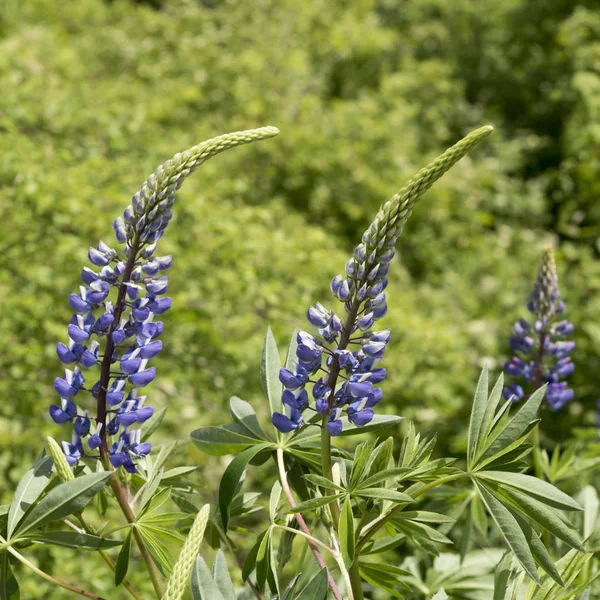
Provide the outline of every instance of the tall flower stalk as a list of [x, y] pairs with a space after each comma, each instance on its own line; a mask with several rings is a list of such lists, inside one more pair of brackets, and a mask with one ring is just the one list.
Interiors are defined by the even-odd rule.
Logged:
[[[168, 289], [167, 270], [173, 265], [171, 256], [156, 256], [157, 246], [173, 215], [176, 192], [191, 173], [209, 158], [232, 147], [272, 137], [279, 132], [274, 126], [227, 134], [204, 142], [174, 157], [159, 167], [146, 181], [120, 216], [113, 223], [116, 242], [122, 246], [121, 252], [103, 242], [89, 249], [88, 258], [94, 268], [84, 267], [81, 274], [83, 284], [78, 293], [72, 293], [68, 301], [75, 312], [68, 324], [68, 343], [60, 342], [57, 347], [58, 358], [68, 367], [64, 377], [56, 377], [54, 385], [61, 402], [50, 406], [50, 415], [57, 424], [73, 423], [73, 441], [61, 443], [68, 464], [73, 466], [83, 459], [98, 459], [107, 470], [122, 467], [129, 472], [136, 472], [136, 460], [147, 455], [151, 449], [150, 442], [142, 442], [140, 425], [152, 416], [154, 409], [146, 404], [147, 397], [139, 391], [154, 380], [157, 371], [149, 363], [162, 349], [163, 324], [159, 319], [171, 306], [171, 299], [164, 296]], [[114, 474], [110, 479], [111, 488], [127, 520], [133, 524], [135, 517], [127, 493]], [[135, 526], [133, 532], [154, 584], [157, 595], [161, 595], [162, 585], [158, 571]]]
[[[315, 425], [321, 427], [321, 459], [323, 475], [332, 481], [331, 437], [341, 434], [344, 426], [343, 416], [354, 425], [362, 428], [374, 418], [374, 409], [383, 397], [382, 389], [375, 386], [385, 380], [386, 370], [379, 366], [391, 336], [390, 329], [374, 331], [375, 324], [387, 314], [386, 290], [388, 283], [387, 277], [397, 241], [418, 200], [445, 172], [489, 135], [493, 128], [488, 126], [473, 131], [413, 177], [400, 191], [381, 207], [375, 219], [362, 236], [362, 240], [345, 266], [345, 274], [334, 277], [330, 285], [333, 296], [342, 303], [346, 314], [344, 319], [318, 302], [307, 310], [307, 321], [318, 329], [318, 336], [301, 330], [297, 337], [297, 362], [293, 370], [281, 368], [280, 379], [285, 389], [282, 398], [286, 413], [274, 412], [272, 422], [279, 431], [287, 433], [304, 426]], [[350, 573], [354, 598], [361, 599], [360, 579], [355, 562]], [[339, 509], [334, 501], [331, 507], [336, 530], [339, 519]], [[312, 402], [306, 388], [307, 384], [312, 384]], [[320, 415], [320, 422], [315, 422], [314, 413]]]
[[513, 380], [502, 390], [506, 399], [512, 397], [516, 401], [526, 398], [547, 382], [546, 399], [551, 410], [558, 410], [574, 398], [574, 391], [568, 388], [565, 380], [576, 368], [569, 355], [575, 350], [575, 342], [565, 339], [573, 334], [574, 328], [570, 322], [561, 317], [566, 307], [560, 296], [554, 253], [550, 246], [543, 251], [536, 279], [527, 306], [534, 319], [528, 320], [522, 318], [515, 323], [510, 345], [515, 354], [505, 365], [505, 373]]

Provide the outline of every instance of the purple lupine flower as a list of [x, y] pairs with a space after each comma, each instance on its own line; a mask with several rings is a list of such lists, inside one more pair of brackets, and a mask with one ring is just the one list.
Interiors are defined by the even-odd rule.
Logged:
[[[364, 233], [359, 244], [345, 266], [345, 275], [337, 275], [330, 281], [330, 289], [334, 297], [341, 302], [346, 313], [345, 320], [319, 302], [307, 310], [307, 319], [311, 325], [318, 328], [319, 338], [302, 331], [298, 336], [297, 365], [294, 371], [282, 369], [280, 379], [286, 389], [297, 392], [309, 383], [318, 388], [313, 394], [315, 402], [304, 408], [322, 415], [321, 427], [327, 427], [331, 435], [339, 435], [343, 429], [342, 412], [357, 426], [363, 426], [373, 418], [373, 407], [381, 400], [381, 392], [376, 392], [373, 386], [385, 378], [386, 370], [376, 367], [383, 356], [391, 335], [389, 331], [379, 332], [371, 331], [376, 322], [385, 316], [388, 309], [385, 291], [388, 284], [387, 276], [397, 241], [418, 199], [431, 185], [468, 152], [488, 136], [492, 129], [488, 127], [473, 131], [419, 173], [389, 201], [382, 206], [377, 216]], [[284, 434], [303, 425], [299, 420], [282, 419], [282, 413], [273, 413], [273, 425]], [[315, 382], [304, 376], [306, 372], [311, 376], [321, 369], [327, 375]], [[340, 376], [347, 380], [338, 387]], [[327, 387], [328, 393], [321, 393]], [[309, 418], [304, 424], [310, 424]]]
[[569, 355], [575, 348], [575, 342], [561, 339], [572, 334], [575, 327], [568, 321], [563, 319], [556, 321], [557, 316], [564, 312], [564, 304], [560, 297], [554, 256], [551, 248], [546, 248], [543, 253], [533, 290], [526, 306], [533, 316], [531, 322], [521, 317], [515, 324], [513, 330], [514, 335], [510, 339], [510, 347], [517, 354], [505, 363], [504, 372], [514, 380], [506, 385], [503, 391], [504, 398], [512, 398], [516, 401], [526, 397], [545, 383], [549, 384], [546, 391], [546, 399], [550, 408], [554, 410], [560, 409], [574, 397], [574, 391], [567, 388], [567, 383], [563, 380], [573, 372], [575, 366]]
[[[58, 343], [57, 353], [61, 362], [67, 365], [75, 364], [74, 370], [66, 370], [64, 378], [56, 378], [54, 386], [61, 398], [61, 403], [50, 406], [50, 415], [58, 423], [74, 421], [78, 435], [72, 444], [63, 443], [63, 449], [70, 465], [85, 457], [81, 437], [87, 437], [89, 449], [109, 458], [114, 467], [122, 466], [129, 471], [135, 471], [134, 459], [145, 456], [150, 450], [149, 443], [140, 443], [140, 429], [127, 429], [148, 419], [153, 412], [135, 392], [135, 388], [148, 385], [156, 377], [156, 370], [147, 363], [162, 350], [162, 342], [158, 341], [163, 331], [163, 322], [153, 320], [170, 309], [172, 299], [160, 297], [168, 290], [168, 278], [165, 273], [172, 265], [172, 256], [156, 256], [157, 245], [172, 217], [176, 193], [187, 177], [204, 161], [228, 148], [272, 137], [278, 133], [276, 128], [268, 127], [231, 133], [205, 142], [175, 156], [157, 169], [146, 181], [120, 216], [113, 221], [113, 228], [116, 242], [124, 246], [121, 252], [102, 241], [88, 250], [88, 257], [94, 268], [84, 267], [81, 273], [82, 287], [68, 299], [74, 314], [68, 326], [68, 343]], [[87, 389], [79, 366], [91, 369], [96, 366], [100, 374], [98, 381]], [[92, 403], [98, 409], [95, 418], [89, 418], [80, 390], [90, 394]], [[72, 399], [77, 394], [81, 411]], [[120, 440], [107, 439], [118, 435]]]

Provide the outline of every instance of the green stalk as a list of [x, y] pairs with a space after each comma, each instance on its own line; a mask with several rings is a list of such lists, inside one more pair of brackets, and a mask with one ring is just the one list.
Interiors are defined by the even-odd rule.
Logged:
[[362, 590], [362, 580], [359, 572], [358, 557], [357, 557], [351, 567], [349, 571], [350, 579], [352, 590], [355, 600], [364, 600], [364, 596]]
[[36, 566], [14, 549], [14, 548], [10, 546], [5, 549], [22, 563], [45, 580], [53, 584], [69, 591], [75, 594], [94, 600], [105, 600], [100, 596], [69, 584], [61, 580], [55, 578], [50, 575]]
[[[329, 570], [316, 544], [312, 541], [313, 537], [301, 513], [298, 512], [294, 514], [300, 528], [307, 538], [308, 544], [320, 569], [326, 568], [328, 577], [329, 586], [336, 600], [343, 600], [335, 581]], [[278, 448], [276, 453], [277, 455], [277, 463], [279, 471], [280, 482], [289, 504], [292, 509], [296, 507], [296, 503], [293, 496], [290, 488], [287, 479], [283, 457], [283, 448]]]
[[[131, 595], [131, 596], [137, 600], [144, 600], [143, 596], [139, 593], [127, 578], [125, 577], [122, 582], [124, 587]], [[75, 514], [81, 525], [84, 531], [92, 535], [96, 535], [95, 529], [86, 522], [81, 512]], [[113, 561], [104, 550], [98, 550], [100, 555], [113, 572], [115, 571], [116, 567]]]

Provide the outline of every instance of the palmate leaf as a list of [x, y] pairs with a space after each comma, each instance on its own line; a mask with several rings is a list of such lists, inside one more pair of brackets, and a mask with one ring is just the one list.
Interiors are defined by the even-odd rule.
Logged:
[[235, 600], [236, 596], [235, 592], [223, 552], [219, 550], [216, 555], [213, 565], [212, 574], [203, 558], [199, 556], [197, 557], [192, 575], [192, 591], [194, 600]]
[[281, 362], [276, 342], [271, 329], [268, 327], [265, 337], [262, 354], [261, 365], [261, 375], [264, 392], [268, 399], [270, 408], [270, 413], [281, 412], [281, 404], [282, 387], [279, 378], [279, 374], [281, 367]]
[[534, 581], [539, 582], [536, 565], [534, 558], [526, 538], [517, 521], [508, 509], [482, 484], [476, 481], [475, 484], [489, 513], [498, 527], [509, 547], [526, 572]]
[[518, 592], [521, 587], [525, 574], [516, 561], [512, 553], [506, 553], [496, 568], [494, 583], [494, 591], [493, 600], [516, 600]]
[[23, 535], [32, 530], [81, 510], [86, 506], [105, 484], [111, 474], [110, 472], [100, 472], [81, 476], [75, 479], [61, 484], [50, 491], [27, 515], [15, 531], [15, 535]]
[[216, 427], [206, 427], [195, 430], [190, 434], [192, 441], [197, 447], [208, 455], [217, 456], [223, 456], [229, 454], [235, 454], [251, 446], [263, 443], [263, 441], [255, 436], [251, 436], [247, 428], [243, 425], [237, 423]]
[[263, 443], [246, 449], [236, 456], [228, 466], [221, 479], [219, 490], [219, 507], [224, 530], [226, 533], [228, 528], [231, 503], [236, 493], [239, 482], [241, 477], [251, 460], [261, 452], [265, 451], [273, 447], [273, 443]]
[[588, 580], [581, 582], [576, 580], [582, 571], [584, 567], [591, 559], [593, 555], [592, 553], [582, 553], [575, 550], [571, 550], [556, 563], [556, 568], [565, 586], [562, 586], [548, 576], [542, 576], [540, 585], [529, 584], [525, 596], [525, 600], [575, 600], [578, 594], [583, 592], [588, 586], [591, 580], [597, 576], [597, 574], [588, 575]]
[[328, 592], [328, 586], [327, 569], [323, 568], [311, 579], [296, 598], [296, 600], [326, 600]]
[[7, 551], [0, 551], [0, 600], [20, 600], [20, 590], [16, 579], [12, 571], [9, 560], [9, 555]]
[[341, 513], [339, 523], [339, 543], [342, 556], [344, 563], [348, 569], [352, 566], [355, 556], [355, 535], [353, 514], [351, 498], [347, 496], [344, 502]]
[[71, 531], [48, 531], [29, 535], [24, 539], [33, 541], [33, 542], [60, 546], [79, 549], [97, 550], [119, 546], [124, 542], [117, 540], [104, 538], [94, 535], [81, 532]]
[[259, 424], [255, 411], [249, 403], [235, 396], [230, 399], [230, 412], [235, 422], [245, 428], [250, 436], [254, 436], [266, 441], [270, 441], [268, 437]]
[[531, 522], [548, 531], [572, 547], [583, 551], [580, 538], [576, 530], [565, 523], [563, 517], [554, 507], [564, 510], [576, 510], [580, 507], [570, 498], [546, 482], [518, 473], [482, 471], [471, 475], [482, 500], [516, 558], [529, 576], [536, 580], [532, 575], [535, 562], [560, 585], [561, 580], [552, 560], [535, 530], [531, 527]]
[[13, 499], [8, 511], [7, 524], [7, 535], [9, 539], [21, 520], [25, 514], [37, 500], [48, 484], [52, 473], [52, 468], [53, 462], [51, 456], [42, 456], [36, 460], [32, 467], [27, 471], [20, 481], [15, 492]]

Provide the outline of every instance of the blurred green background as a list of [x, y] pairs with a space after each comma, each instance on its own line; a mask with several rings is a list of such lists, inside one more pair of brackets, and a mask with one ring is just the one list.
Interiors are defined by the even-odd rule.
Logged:
[[[600, 262], [600, 70], [600, 15], [597, 1], [474, 0], [306, 0], [75, 1], [3, 0], [0, 21], [0, 398], [0, 503], [6, 502], [30, 459], [40, 451], [45, 435], [71, 437], [50, 421], [46, 407], [54, 400], [53, 379], [63, 370], [55, 354], [56, 341], [66, 341], [69, 293], [77, 289], [88, 246], [101, 238], [112, 242], [112, 222], [151, 171], [174, 153], [221, 133], [271, 124], [282, 130], [278, 138], [227, 152], [204, 165], [182, 188], [160, 254], [174, 254], [170, 290], [175, 306], [165, 319], [164, 350], [149, 402], [169, 409], [158, 439], [186, 439], [192, 428], [227, 421], [227, 399], [234, 394], [251, 401], [264, 419], [268, 418], [259, 380], [260, 349], [268, 324], [283, 346], [296, 326], [304, 327], [305, 308], [319, 299], [334, 308], [327, 288], [381, 204], [418, 169], [474, 127], [490, 123], [497, 129], [485, 144], [461, 162], [421, 200], [405, 230], [391, 271], [386, 326], [393, 329], [393, 342], [386, 356], [385, 410], [416, 420], [420, 431], [438, 431], [441, 453], [462, 451], [465, 425], [478, 370], [486, 361], [498, 375], [507, 354], [511, 323], [523, 314], [542, 245], [556, 242], [561, 290], [576, 331], [575, 401], [557, 415], [543, 415], [545, 441], [595, 435], [595, 401], [600, 392]], [[217, 479], [226, 463], [187, 448], [187, 460], [201, 464], [198, 481], [207, 480], [206, 499], [214, 498]]]

